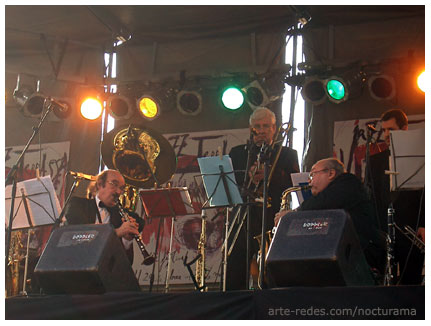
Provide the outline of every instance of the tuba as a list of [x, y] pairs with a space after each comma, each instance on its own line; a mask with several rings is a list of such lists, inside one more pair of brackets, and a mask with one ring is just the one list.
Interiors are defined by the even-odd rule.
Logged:
[[151, 129], [139, 124], [130, 124], [116, 127], [105, 135], [101, 147], [102, 159], [108, 168], [118, 170], [124, 178], [126, 183], [126, 188], [124, 193], [120, 198], [120, 202], [124, 208], [135, 211], [138, 199], [138, 189], [142, 188], [146, 189], [154, 187], [158, 187], [172, 178], [176, 169], [177, 161], [175, 153], [171, 145], [162, 135]]

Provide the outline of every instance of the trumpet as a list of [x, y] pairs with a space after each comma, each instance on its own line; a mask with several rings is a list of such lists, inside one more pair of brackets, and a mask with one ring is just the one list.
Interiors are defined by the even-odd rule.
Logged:
[[[134, 238], [144, 258], [143, 263], [145, 265], [152, 265], [155, 261], [155, 257], [152, 255], [150, 255], [143, 244], [141, 236], [135, 235]], [[117, 206], [119, 210], [119, 212], [121, 216], [125, 221], [129, 221], [129, 217], [127, 213], [124, 210], [119, 200], [117, 200]]]
[[425, 243], [417, 236], [415, 231], [408, 225], [407, 224], [404, 228], [405, 231], [402, 230], [399, 226], [395, 224], [395, 227], [411, 241], [413, 245], [417, 247], [420, 251], [422, 253], [426, 252], [425, 251]]

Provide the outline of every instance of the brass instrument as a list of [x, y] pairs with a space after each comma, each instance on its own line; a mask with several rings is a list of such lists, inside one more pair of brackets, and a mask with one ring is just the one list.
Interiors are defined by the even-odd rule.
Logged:
[[[270, 171], [268, 177], [267, 186], [269, 187], [273, 174], [281, 153], [283, 146], [282, 146], [292, 127], [291, 123], [286, 122], [281, 125], [278, 129], [275, 135], [272, 143], [270, 149], [271, 153], [277, 144], [280, 144], [273, 162], [272, 163]], [[253, 171], [248, 184], [247, 189], [251, 189], [254, 177], [259, 170], [262, 169], [262, 163], [256, 165]], [[257, 184], [256, 184], [253, 193], [258, 194], [261, 187], [261, 181]], [[255, 201], [260, 201], [258, 195]], [[281, 135], [283, 138], [279, 139]]]
[[199, 257], [197, 261], [196, 262], [196, 281], [199, 287], [198, 289], [202, 292], [207, 290], [206, 286], [205, 285], [205, 258], [206, 236], [206, 220], [205, 215], [203, 210], [202, 212], [202, 225], [200, 238], [198, 244], [198, 253]]
[[417, 247], [420, 251], [422, 253], [426, 252], [425, 251], [425, 243], [417, 236], [415, 231], [408, 225], [407, 224], [404, 228], [405, 231], [402, 230], [399, 226], [395, 224], [395, 227], [411, 241], [413, 245]]
[[294, 192], [311, 189], [310, 188], [312, 187], [310, 185], [306, 185], [304, 186], [297, 186], [291, 187], [287, 189], [282, 193], [280, 209], [279, 213], [280, 212], [284, 210], [289, 210], [291, 207], [291, 193]]
[[[291, 209], [291, 193], [297, 191], [306, 190], [310, 188], [310, 186], [306, 185], [308, 186], [296, 186], [288, 188], [282, 193], [281, 199], [280, 212]], [[265, 243], [266, 241], [265, 248], [265, 258], [267, 254], [274, 235], [277, 227], [276, 226], [271, 230], [266, 232]], [[260, 234], [254, 237], [254, 239], [256, 239], [259, 245], [259, 249], [261, 246], [261, 241], [262, 235]], [[258, 266], [260, 266], [259, 262], [261, 254], [260, 250], [259, 250], [257, 258]]]
[[168, 140], [158, 133], [142, 125], [136, 124], [131, 124], [127, 126], [118, 126], [106, 134], [101, 145], [101, 151], [103, 160], [108, 168], [118, 170], [124, 178], [126, 183], [126, 189], [120, 200], [125, 208], [134, 211], [138, 200], [138, 189], [157, 187], [170, 180], [173, 176], [176, 169], [177, 161], [175, 153]]
[[23, 247], [21, 240], [22, 235], [22, 231], [13, 232], [11, 243], [11, 245], [8, 256], [8, 267], [10, 267], [9, 271], [10, 273], [9, 286], [7, 286], [8, 292], [7, 290], [9, 296], [13, 296], [18, 295], [19, 291], [19, 268], [20, 262], [23, 257], [20, 252]]
[[[154, 256], [149, 254], [146, 249], [142, 241], [142, 239], [140, 235], [135, 235], [134, 238], [144, 258], [143, 264], [146, 265], [150, 265], [154, 263], [155, 262], [155, 258]], [[129, 221], [129, 219], [128, 215], [124, 210], [119, 201], [117, 201], [117, 206], [119, 210], [119, 212], [121, 216], [125, 221]]]

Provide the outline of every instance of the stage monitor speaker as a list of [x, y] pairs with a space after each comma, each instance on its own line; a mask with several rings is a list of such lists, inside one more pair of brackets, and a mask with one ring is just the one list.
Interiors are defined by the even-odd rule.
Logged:
[[369, 267], [366, 261], [350, 217], [344, 210], [318, 210], [312, 211], [291, 212], [280, 220], [267, 254], [266, 263], [267, 281], [270, 287], [311, 286], [348, 286], [371, 285], [375, 284]]
[[121, 291], [140, 291], [140, 288], [120, 240], [110, 224], [73, 225], [59, 228], [52, 233], [40, 258], [34, 270], [34, 274], [43, 292], [47, 294], [58, 294], [62, 293], [73, 294], [92, 294]]

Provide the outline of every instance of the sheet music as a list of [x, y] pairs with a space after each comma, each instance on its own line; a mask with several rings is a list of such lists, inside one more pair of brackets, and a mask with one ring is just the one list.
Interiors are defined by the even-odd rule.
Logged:
[[[292, 184], [294, 186], [305, 186], [309, 185], [309, 179], [308, 181], [309, 176], [309, 172], [302, 172], [300, 173], [293, 173], [291, 174]], [[306, 199], [311, 196], [311, 191], [309, 190], [303, 190], [301, 191], [297, 191], [295, 192], [297, 196], [299, 204], [303, 204], [301, 203]]]
[[221, 160], [220, 156], [197, 158], [203, 179], [205, 189], [209, 200], [209, 204], [211, 207], [224, 206], [228, 206], [229, 203], [223, 182], [220, 177], [220, 167], [222, 167], [225, 174], [229, 192], [232, 200], [232, 204], [242, 204], [242, 200], [233, 171], [233, 167], [231, 159], [228, 155], [224, 155]]
[[[393, 191], [399, 188], [404, 189], [419, 189], [424, 187], [425, 181], [425, 129], [406, 130], [405, 131], [401, 130], [391, 131], [391, 143], [390, 170], [397, 173], [395, 174], [391, 174], [391, 190]], [[410, 177], [411, 179], [407, 181]]]
[[[46, 225], [53, 224], [58, 217], [61, 209], [52, 181], [50, 176], [45, 176], [38, 179], [32, 179], [23, 181], [17, 183], [15, 203], [14, 204], [14, 218], [12, 226], [13, 229], [25, 228]], [[10, 215], [11, 197], [12, 185], [10, 185], [5, 188], [5, 224], [8, 228]], [[27, 198], [26, 199], [29, 214], [27, 215], [24, 202], [23, 195]]]
[[[143, 189], [139, 191], [145, 212], [148, 217], [170, 217], [174, 215], [178, 216], [196, 213], [192, 204], [190, 195], [187, 187], [176, 187], [178, 188]], [[173, 210], [172, 212], [168, 203], [168, 199]]]

